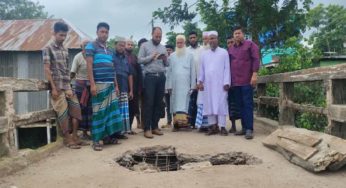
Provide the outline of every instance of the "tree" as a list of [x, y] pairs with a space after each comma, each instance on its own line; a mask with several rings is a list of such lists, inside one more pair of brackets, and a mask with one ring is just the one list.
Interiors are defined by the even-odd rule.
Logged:
[[[238, 0], [233, 3], [228, 0], [222, 0], [221, 5], [215, 0], [197, 0], [197, 12], [200, 16], [202, 21], [206, 26], [205, 30], [218, 30], [221, 44], [225, 45], [227, 36], [231, 35], [233, 26], [240, 25], [246, 29], [246, 33], [262, 48], [267, 48], [280, 47], [289, 38], [295, 36], [297, 37], [305, 30], [306, 24], [305, 16], [312, 2], [311, 0], [263, 0], [259, 1], [253, 0]], [[180, 23], [193, 20], [196, 16], [193, 11], [191, 12], [186, 4], [183, 6], [181, 1], [177, 0], [172, 0], [172, 4], [170, 6], [163, 9], [159, 9], [152, 14], [155, 19], [160, 19], [165, 23], [173, 27]], [[181, 14], [167, 14], [164, 12], [170, 12], [174, 10], [177, 11]], [[303, 4], [299, 7], [299, 3]]]
[[197, 14], [193, 12], [189, 12], [189, 7], [187, 3], [182, 4], [182, 0], [172, 0], [172, 1], [171, 5], [162, 9], [160, 8], [156, 11], [153, 12], [153, 18], [156, 19], [161, 19], [164, 24], [169, 24], [172, 30], [176, 25], [178, 25], [184, 21], [191, 21], [196, 15]]
[[232, 29], [235, 25], [239, 25], [235, 19], [235, 9], [231, 7], [229, 0], [223, 0], [221, 5], [220, 5], [215, 1], [214, 0], [207, 2], [209, 1], [203, 0], [199, 0], [197, 5], [197, 9], [202, 19], [201, 19], [206, 26], [205, 30], [210, 31], [210, 30], [214, 30], [218, 31], [220, 45], [226, 47], [226, 41], [227, 37], [231, 35]]
[[309, 12], [307, 16], [307, 22], [309, 27], [315, 31], [310, 35], [309, 42], [311, 44], [313, 44], [314, 48], [322, 51], [323, 52], [329, 52], [333, 51], [338, 53], [342, 53], [344, 49], [343, 43], [346, 42], [346, 8], [342, 6], [338, 5], [330, 5], [326, 7], [320, 3], [318, 6], [311, 10]]
[[[166, 44], [169, 44], [175, 46], [176, 44], [176, 36], [179, 34], [183, 34], [186, 38], [188, 41], [189, 34], [192, 30], [193, 31], [197, 32], [197, 35], [200, 36], [202, 35], [202, 32], [200, 28], [199, 29], [197, 23], [187, 22], [185, 22], [183, 26], [184, 33], [177, 33], [173, 31], [167, 32], [166, 34], [167, 40]], [[199, 39], [199, 42], [201, 42], [201, 36]]]
[[4, 20], [25, 19], [40, 19], [38, 18], [44, 19], [48, 17], [48, 13], [44, 11], [44, 6], [39, 4], [38, 2], [35, 3], [29, 0], [0, 0], [0, 20]]
[[176, 44], [176, 36], [179, 34], [172, 31], [166, 33], [167, 40], [166, 44], [175, 46]]

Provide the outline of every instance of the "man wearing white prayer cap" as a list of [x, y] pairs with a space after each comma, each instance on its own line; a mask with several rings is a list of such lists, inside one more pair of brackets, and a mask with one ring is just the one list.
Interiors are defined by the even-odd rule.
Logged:
[[[222, 136], [227, 136], [228, 134], [225, 128], [226, 124], [226, 116], [228, 115], [228, 111], [227, 92], [229, 88], [230, 84], [230, 65], [228, 52], [224, 49], [218, 46], [218, 35], [217, 31], [212, 31], [208, 32], [209, 39], [210, 49], [203, 52], [200, 58], [200, 68], [198, 82], [198, 88], [202, 91], [204, 91], [202, 98], [203, 104], [203, 115], [208, 116], [208, 120], [209, 128], [207, 135], [217, 134], [220, 132]], [[220, 131], [219, 127], [221, 127], [221, 133]]]
[[203, 42], [202, 49], [209, 49], [209, 36], [208, 31], [204, 31], [202, 34], [202, 40]]
[[187, 50], [185, 45], [186, 39], [184, 35], [178, 35], [176, 38], [176, 49], [174, 53], [172, 53], [168, 60], [169, 62], [169, 68], [167, 74], [167, 87], [171, 96], [170, 111], [174, 116], [174, 131], [178, 130], [180, 126], [184, 127], [188, 126], [188, 123], [184, 123], [181, 125], [176, 121], [179, 116], [184, 118], [184, 119], [188, 120], [188, 110], [191, 92], [196, 88], [196, 74], [195, 67], [193, 59], [193, 55]]

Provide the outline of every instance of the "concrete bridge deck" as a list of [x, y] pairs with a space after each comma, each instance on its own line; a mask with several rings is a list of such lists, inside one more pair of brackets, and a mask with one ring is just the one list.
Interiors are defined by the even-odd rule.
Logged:
[[[66, 188], [109, 187], [132, 187], [140, 188], [144, 187], [153, 188], [170, 187], [189, 188], [214, 187], [221, 188], [240, 187], [244, 188], [257, 187], [269, 188], [273, 187], [288, 188], [309, 187], [319, 188], [324, 187], [343, 188], [346, 184], [346, 167], [338, 172], [326, 172], [318, 174], [314, 174], [290, 163], [280, 154], [263, 146], [261, 142], [269, 133], [262, 124], [257, 122], [255, 126], [255, 138], [252, 140], [246, 140], [242, 137], [238, 137], [231, 135], [226, 137], [218, 136], [214, 136], [208, 137], [196, 131], [179, 132], [175, 133], [164, 129], [165, 135], [161, 137], [156, 137], [152, 140], [146, 139], [140, 134], [135, 136], [131, 136], [129, 140], [123, 141], [120, 145], [105, 147], [102, 152], [94, 152], [89, 145], [79, 150], [72, 150], [64, 148], [52, 153], [46, 158], [37, 163], [31, 165], [27, 168], [14, 174], [0, 179], [0, 188], [16, 187], [21, 188], [47, 188], [62, 187]], [[178, 151], [191, 154], [211, 154], [234, 151], [243, 151], [260, 159], [264, 162], [258, 165], [244, 166], [215, 166], [203, 168], [170, 172], [153, 173], [135, 172], [124, 168], [115, 163], [113, 159], [119, 156], [125, 151], [142, 147], [156, 145], [171, 145], [176, 147]]]

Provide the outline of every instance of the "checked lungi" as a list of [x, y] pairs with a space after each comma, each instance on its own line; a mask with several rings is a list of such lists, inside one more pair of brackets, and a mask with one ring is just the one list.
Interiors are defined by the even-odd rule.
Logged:
[[127, 133], [131, 131], [131, 129], [129, 117], [129, 109], [128, 94], [125, 92], [121, 92], [120, 95], [119, 100], [119, 104], [120, 112], [122, 117], [123, 123], [122, 133]]

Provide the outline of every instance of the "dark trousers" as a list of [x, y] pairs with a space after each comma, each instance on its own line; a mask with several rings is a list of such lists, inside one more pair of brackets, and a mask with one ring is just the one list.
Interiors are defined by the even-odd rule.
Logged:
[[140, 118], [139, 102], [139, 97], [138, 95], [134, 95], [133, 99], [129, 101], [129, 114], [130, 126], [132, 130], [132, 124], [135, 116], [136, 118], [137, 116], [137, 120], [138, 122], [136, 123], [140, 124], [141, 123], [140, 120], [139, 116]]
[[164, 98], [165, 82], [166, 78], [165, 78], [164, 74], [160, 74], [154, 75], [150, 74], [146, 74], [144, 81], [145, 90], [144, 93], [144, 131], [146, 131], [158, 129], [158, 123], [160, 119], [162, 106], [163, 96]]
[[165, 103], [166, 109], [167, 119], [167, 123], [170, 124], [171, 124], [172, 120], [172, 115], [170, 111], [170, 95], [169, 93], [165, 93]]
[[195, 123], [197, 114], [197, 101], [198, 91], [196, 90], [194, 90], [190, 96], [189, 106], [188, 110], [189, 118], [189, 124], [193, 127], [195, 127]]
[[234, 91], [235, 98], [239, 101], [239, 105], [241, 113], [241, 119], [243, 130], [253, 130], [253, 123], [254, 119], [253, 114], [253, 89], [251, 85], [246, 85], [248, 86], [237, 86], [233, 87]]

